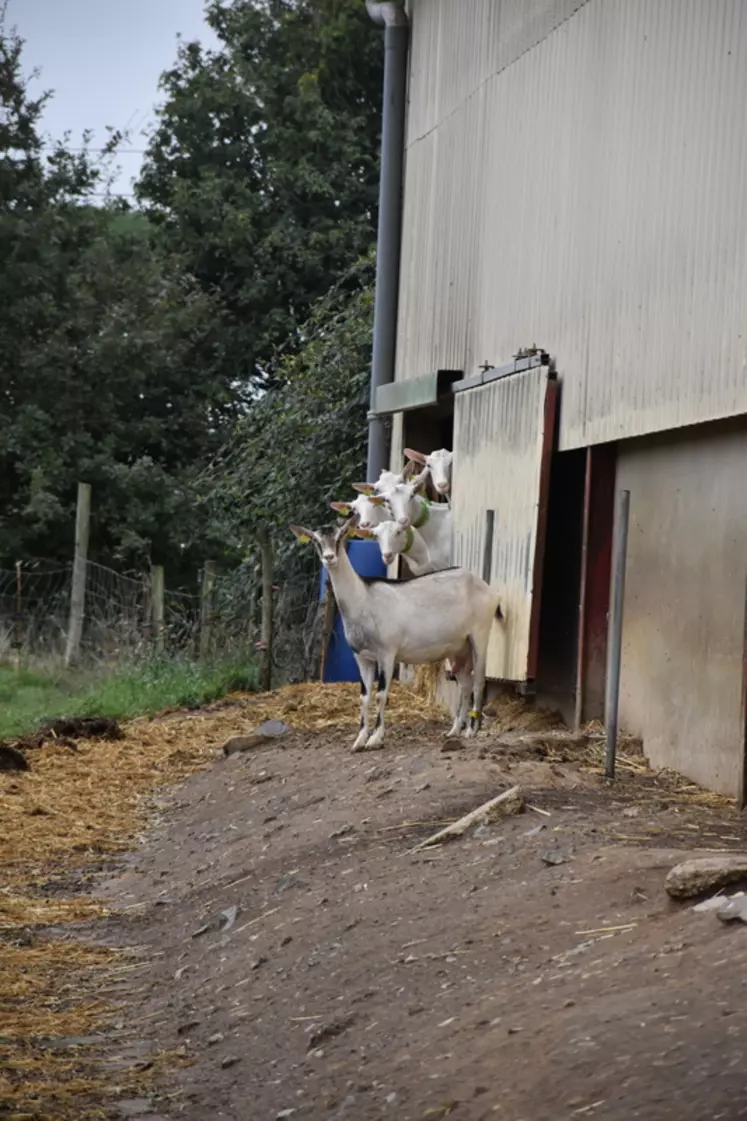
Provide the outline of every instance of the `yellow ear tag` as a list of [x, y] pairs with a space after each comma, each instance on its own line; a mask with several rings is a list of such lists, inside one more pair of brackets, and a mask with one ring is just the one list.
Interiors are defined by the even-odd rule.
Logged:
[[309, 543], [311, 539], [310, 538], [309, 536], [304, 534], [305, 535], [299, 535], [298, 540], [302, 543]]

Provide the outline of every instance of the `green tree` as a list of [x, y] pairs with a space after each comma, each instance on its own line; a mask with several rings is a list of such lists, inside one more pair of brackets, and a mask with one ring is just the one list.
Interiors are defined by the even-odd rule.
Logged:
[[336, 518], [329, 506], [330, 500], [351, 498], [350, 482], [363, 477], [369, 385], [368, 369], [372, 337], [375, 260], [371, 253], [350, 269], [335, 288], [313, 306], [311, 315], [300, 331], [300, 349], [281, 360], [273, 388], [263, 393], [237, 427], [232, 440], [204, 475], [202, 500], [207, 516], [212, 519], [212, 533], [251, 558], [260, 532], [266, 529], [274, 535], [280, 573], [295, 570], [309, 560], [310, 550], [299, 550], [287, 527], [287, 522], [327, 523]]
[[68, 559], [72, 545], [76, 481], [83, 478], [94, 486], [92, 555], [101, 561], [140, 562], [147, 556], [184, 570], [197, 558], [181, 545], [195, 538], [190, 477], [220, 445], [241, 404], [234, 387], [224, 381], [219, 308], [162, 245], [160, 236], [146, 218], [117, 205], [93, 206], [93, 191], [102, 186], [102, 172], [84, 152], [73, 155], [60, 145], [45, 155], [39, 135], [39, 122], [46, 98], [30, 99], [22, 69], [22, 42], [0, 26], [0, 348], [0, 564], [36, 555]]
[[139, 196], [206, 291], [217, 296], [224, 314], [225, 359], [234, 377], [244, 385], [269, 385], [278, 367], [278, 352], [299, 345], [298, 329], [312, 306], [373, 243], [376, 220], [383, 43], [358, 0], [209, 0], [206, 17], [219, 38], [219, 49], [208, 52], [195, 43], [182, 45], [175, 67], [161, 78], [165, 100], [138, 187]]

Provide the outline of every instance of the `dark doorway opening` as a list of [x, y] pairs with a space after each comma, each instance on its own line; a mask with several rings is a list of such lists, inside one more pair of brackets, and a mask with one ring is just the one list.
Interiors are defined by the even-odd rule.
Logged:
[[574, 721], [578, 649], [580, 588], [581, 584], [586, 464], [586, 448], [553, 454], [550, 479], [538, 646], [539, 655], [535, 689], [539, 701], [560, 710], [569, 724]]
[[[407, 412], [403, 414], [403, 448], [409, 448], [427, 454], [435, 450], [443, 448], [453, 451], [453, 417], [454, 413], [453, 396], [449, 395], [435, 404]], [[431, 499], [438, 500], [436, 492], [429, 488], [428, 494]]]

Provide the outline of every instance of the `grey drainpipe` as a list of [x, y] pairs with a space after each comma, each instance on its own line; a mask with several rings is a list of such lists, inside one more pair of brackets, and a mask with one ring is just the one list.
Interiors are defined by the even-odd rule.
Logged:
[[367, 13], [376, 22], [384, 26], [384, 43], [385, 49], [377, 254], [368, 448], [366, 479], [374, 481], [389, 464], [388, 430], [384, 421], [373, 416], [377, 387], [394, 379], [401, 237], [401, 222], [408, 45], [409, 31], [407, 15], [396, 2], [379, 3], [366, 0]]

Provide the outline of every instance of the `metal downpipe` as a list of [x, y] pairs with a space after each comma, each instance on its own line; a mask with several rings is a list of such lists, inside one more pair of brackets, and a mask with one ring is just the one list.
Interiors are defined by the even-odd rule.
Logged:
[[406, 14], [397, 3], [378, 3], [366, 0], [367, 13], [376, 22], [384, 26], [385, 61], [384, 66], [379, 205], [371, 383], [366, 479], [374, 481], [389, 464], [389, 436], [386, 422], [373, 415], [377, 387], [394, 380], [401, 240], [404, 143], [409, 28]]

